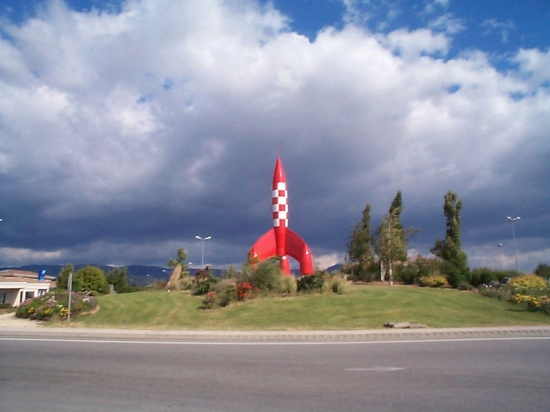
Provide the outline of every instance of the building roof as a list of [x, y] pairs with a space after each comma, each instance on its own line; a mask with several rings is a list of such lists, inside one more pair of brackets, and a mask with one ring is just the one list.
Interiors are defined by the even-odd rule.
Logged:
[[0, 271], [0, 282], [16, 282], [37, 283], [43, 283], [47, 282], [50, 283], [55, 280], [55, 277], [50, 275], [45, 275], [45, 279], [43, 282], [39, 281], [38, 277], [38, 273], [34, 272], [14, 269]]

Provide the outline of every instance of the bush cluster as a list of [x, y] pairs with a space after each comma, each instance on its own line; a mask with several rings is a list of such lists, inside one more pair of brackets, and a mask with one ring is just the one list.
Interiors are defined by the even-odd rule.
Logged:
[[435, 288], [439, 287], [446, 286], [448, 285], [446, 277], [442, 275], [432, 275], [428, 276], [425, 276], [419, 279], [419, 282], [420, 286], [430, 287]]
[[550, 288], [545, 280], [535, 274], [530, 275], [521, 275], [509, 280], [506, 284], [498, 282], [493, 282], [489, 285], [480, 285], [479, 292], [481, 295], [491, 297], [525, 306], [530, 310], [537, 311], [541, 311], [550, 315], [550, 301], [548, 297], [550, 294]]
[[547, 281], [540, 277], [536, 275], [532, 274], [527, 274], [529, 275], [524, 275], [518, 276], [508, 281], [508, 285], [513, 288], [543, 288], [549, 285], [548, 284]]
[[[26, 300], [19, 305], [16, 312], [16, 316], [20, 318], [26, 318], [46, 321], [57, 317], [61, 320], [66, 320], [68, 313], [68, 291], [58, 290], [51, 291], [42, 296]], [[94, 309], [97, 305], [95, 298], [87, 294], [76, 292], [71, 292], [71, 316], [79, 314]]]
[[224, 307], [233, 302], [241, 302], [264, 295], [293, 296], [299, 293], [322, 293], [331, 292], [341, 294], [348, 293], [350, 282], [342, 275], [331, 276], [324, 272], [318, 272], [312, 275], [302, 276], [297, 280], [293, 275], [287, 276], [280, 271], [278, 259], [269, 259], [263, 262], [245, 265], [240, 272], [233, 269], [226, 277], [216, 283], [209, 289], [204, 288], [203, 308], [208, 309], [216, 307]]

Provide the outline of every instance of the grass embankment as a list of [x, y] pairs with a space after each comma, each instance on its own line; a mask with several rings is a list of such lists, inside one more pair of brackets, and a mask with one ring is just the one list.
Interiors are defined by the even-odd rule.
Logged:
[[232, 304], [228, 307], [209, 310], [202, 309], [202, 297], [192, 296], [184, 292], [144, 292], [102, 296], [98, 299], [100, 308], [96, 313], [75, 318], [71, 325], [75, 326], [147, 329], [230, 330], [312, 330], [379, 329], [387, 322], [403, 322], [420, 323], [430, 327], [458, 327], [531, 325], [550, 324], [550, 316], [541, 313], [531, 312], [519, 305], [481, 296], [476, 293], [445, 289], [435, 289], [408, 287], [377, 287], [354, 285], [348, 295], [300, 295], [293, 297], [281, 297], [259, 298]]

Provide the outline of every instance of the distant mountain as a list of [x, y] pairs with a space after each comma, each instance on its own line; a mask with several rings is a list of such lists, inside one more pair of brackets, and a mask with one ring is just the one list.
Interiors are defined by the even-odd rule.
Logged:
[[[157, 282], [158, 280], [167, 281], [172, 273], [172, 269], [154, 266], [134, 265], [127, 266], [129, 283], [138, 286], [146, 286]], [[52, 276], [57, 277], [65, 265], [25, 265], [18, 267], [6, 267], [0, 268], [0, 270], [15, 269], [35, 272], [37, 273], [43, 270], [46, 270], [46, 274]], [[101, 268], [106, 274], [113, 270], [116, 267], [112, 266], [94, 264], [90, 265]], [[73, 266], [76, 272], [83, 267], [88, 266], [87, 264], [74, 264]], [[213, 269], [214, 276], [221, 277], [223, 270], [221, 269]], [[187, 269], [193, 277], [199, 269], [194, 269]]]
[[332, 266], [331, 266], [325, 270], [329, 273], [341, 270], [343, 266], [342, 264], [336, 264]]

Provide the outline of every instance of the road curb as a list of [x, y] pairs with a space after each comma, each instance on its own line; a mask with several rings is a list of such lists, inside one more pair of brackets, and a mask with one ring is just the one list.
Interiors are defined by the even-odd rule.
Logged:
[[5, 339], [11, 338], [15, 339], [20, 338], [42, 339], [109, 340], [165, 342], [337, 342], [360, 342], [430, 340], [449, 340], [537, 338], [550, 338], [550, 326], [518, 326], [514, 327], [416, 329], [347, 330], [337, 331], [201, 331], [179, 330], [141, 330], [119, 329], [79, 328], [52, 328], [48, 327], [28, 328], [9, 327], [0, 329], [0, 338]]

